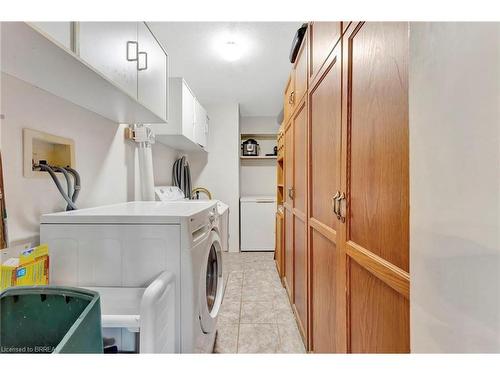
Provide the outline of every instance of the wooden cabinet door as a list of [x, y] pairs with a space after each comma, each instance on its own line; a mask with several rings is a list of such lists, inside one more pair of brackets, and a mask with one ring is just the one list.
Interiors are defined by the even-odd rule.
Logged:
[[307, 33], [303, 40], [298, 54], [296, 60], [294, 67], [294, 87], [291, 96], [292, 106], [294, 110], [302, 100], [307, 91], [308, 77], [308, 38]]
[[309, 73], [310, 73], [309, 77], [310, 81], [316, 76], [341, 36], [341, 22], [312, 22], [309, 26], [310, 49], [309, 52], [310, 60]]
[[117, 85], [133, 98], [137, 98], [137, 61], [127, 61], [127, 42], [137, 42], [138, 22], [78, 22], [78, 45], [79, 57], [98, 71], [113, 83]]
[[167, 120], [167, 58], [166, 54], [147, 26], [144, 22], [138, 22], [138, 32], [139, 54], [137, 95], [140, 102], [161, 118]]
[[294, 151], [294, 194], [293, 205], [294, 227], [293, 243], [294, 245], [294, 305], [299, 324], [300, 331], [305, 340], [307, 340], [308, 308], [308, 274], [307, 269], [308, 265], [307, 228], [307, 164], [308, 166], [307, 149], [308, 132], [307, 125], [307, 101], [304, 99], [298, 106], [293, 116], [293, 127], [294, 135], [293, 139]]
[[348, 256], [348, 320], [349, 330], [348, 345], [351, 352], [378, 353], [409, 352], [409, 248], [408, 113], [408, 23], [361, 23], [350, 28], [344, 37], [344, 59], [346, 90], [343, 142], [345, 149], [343, 167], [346, 172], [342, 183], [347, 199], [341, 208], [345, 220], [345, 249]]
[[295, 74], [293, 68], [288, 78], [287, 84], [285, 88], [284, 101], [284, 121], [286, 124], [289, 120], [292, 114], [293, 108], [293, 98], [294, 84], [294, 80]]
[[309, 225], [311, 289], [311, 350], [315, 352], [346, 352], [347, 348], [346, 340], [345, 257], [340, 241], [339, 221], [333, 210], [332, 199], [339, 194], [341, 186], [341, 103], [342, 97], [341, 48], [339, 44], [334, 50], [328, 64], [320, 73], [315, 85], [309, 88], [309, 151], [310, 163], [309, 182], [310, 186]]
[[282, 279], [283, 275], [283, 253], [284, 249], [283, 247], [284, 241], [283, 236], [284, 232], [283, 227], [283, 221], [284, 223], [283, 215], [277, 212], [276, 217], [276, 223], [275, 256], [275, 261], [279, 277]]
[[293, 138], [293, 123], [289, 123], [288, 127], [285, 130], [284, 140], [285, 155], [284, 159], [285, 179], [284, 206], [284, 225], [285, 229], [284, 258], [284, 276], [283, 280], [292, 304], [293, 302], [294, 274], [294, 246], [293, 242], [294, 238], [293, 234], [294, 230], [293, 213], [294, 179], [294, 161]]

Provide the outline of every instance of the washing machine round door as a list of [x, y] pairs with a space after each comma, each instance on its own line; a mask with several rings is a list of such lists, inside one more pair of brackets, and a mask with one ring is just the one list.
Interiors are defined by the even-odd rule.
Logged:
[[205, 262], [202, 266], [200, 282], [200, 319], [203, 332], [210, 333], [215, 330], [216, 319], [222, 300], [223, 285], [222, 266], [222, 259], [220, 238], [215, 231], [212, 231], [208, 242], [209, 248], [205, 257]]

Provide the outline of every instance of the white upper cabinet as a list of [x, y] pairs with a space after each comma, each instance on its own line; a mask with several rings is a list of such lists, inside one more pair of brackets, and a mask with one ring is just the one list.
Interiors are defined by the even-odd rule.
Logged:
[[[137, 22], [127, 23], [74, 23], [75, 27], [70, 23], [54, 23], [34, 24], [22, 22], [1, 22], [0, 67], [1, 71], [104, 117], [115, 123], [163, 123], [167, 121], [165, 115], [159, 116], [151, 108], [155, 106], [143, 103], [137, 97], [137, 61], [127, 61], [127, 44], [128, 40], [137, 42]], [[73, 48], [67, 48], [69, 40], [74, 42]], [[78, 26], [83, 26], [79, 38]], [[159, 90], [158, 95], [164, 95], [165, 90]], [[81, 54], [77, 54], [79, 43]]]
[[180, 104], [181, 114], [180, 131], [182, 135], [191, 140], [194, 140], [195, 112], [195, 98], [189, 87], [187, 86], [186, 82], [181, 79], [173, 78], [171, 81], [172, 86], [171, 87], [176, 94], [181, 92], [180, 99], [181, 103]]
[[155, 124], [149, 125], [155, 133], [157, 141], [178, 150], [189, 151], [202, 151], [206, 149], [208, 131], [207, 112], [201, 105], [182, 77], [169, 78], [169, 90], [168, 92], [169, 124]]
[[195, 107], [194, 136], [195, 142], [199, 144], [202, 147], [206, 148], [207, 144], [208, 128], [208, 119], [206, 110], [202, 107], [200, 103], [195, 98], [195, 104], [194, 102]]
[[135, 43], [134, 47], [137, 47], [138, 22], [79, 22], [78, 30], [78, 51], [80, 58], [101, 73], [107, 78], [122, 89], [132, 97], [137, 99], [137, 61], [129, 61], [127, 58], [127, 42]]
[[167, 57], [166, 53], [151, 32], [145, 23], [138, 23], [138, 100], [149, 108], [160, 117], [167, 119]]
[[30, 22], [30, 24], [60, 44], [64, 47], [69, 50], [71, 49], [72, 29], [71, 22]]

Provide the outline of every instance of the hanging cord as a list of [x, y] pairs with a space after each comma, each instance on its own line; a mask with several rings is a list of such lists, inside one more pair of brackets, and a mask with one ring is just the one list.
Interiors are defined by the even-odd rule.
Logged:
[[74, 179], [74, 187], [73, 194], [71, 198], [74, 204], [76, 204], [77, 199], [81, 189], [81, 181], [80, 174], [74, 169], [68, 166], [64, 168], [64, 169], [72, 175]]
[[39, 164], [38, 167], [42, 170], [48, 172], [55, 184], [60, 193], [66, 201], [68, 205], [72, 210], [76, 210], [77, 208], [76, 206], [66, 193], [62, 187], [53, 169], [49, 166], [45, 164]]
[[[55, 166], [51, 167], [55, 172], [59, 172], [63, 174], [66, 180], [67, 186], [67, 193], [68, 197], [72, 200], [72, 196], [74, 192], [71, 178], [68, 172], [63, 168]], [[67, 204], [66, 211], [69, 211], [73, 209], [68, 205]]]

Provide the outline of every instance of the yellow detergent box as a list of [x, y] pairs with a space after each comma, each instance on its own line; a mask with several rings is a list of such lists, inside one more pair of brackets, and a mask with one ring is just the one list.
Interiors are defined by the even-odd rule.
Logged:
[[1, 267], [0, 280], [0, 290], [16, 285], [16, 270], [19, 265], [19, 258], [10, 258], [2, 263]]
[[12, 286], [23, 286], [44, 285], [48, 285], [49, 281], [49, 264], [48, 245], [41, 245], [23, 251], [18, 258], [11, 258], [2, 264], [1, 283], [1, 289], [2, 289]]

